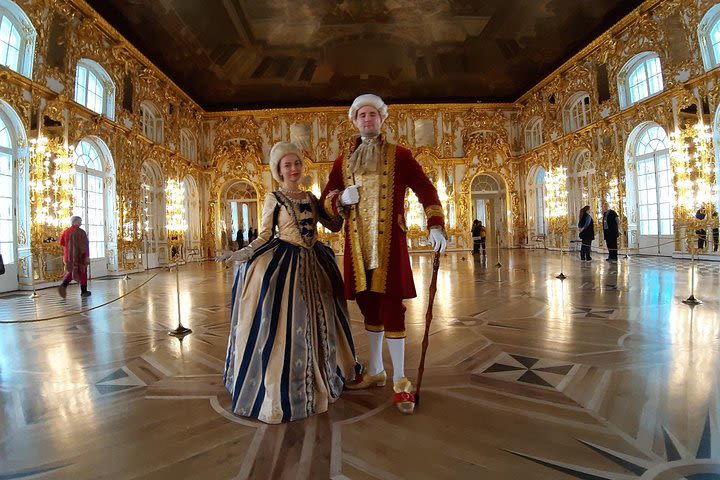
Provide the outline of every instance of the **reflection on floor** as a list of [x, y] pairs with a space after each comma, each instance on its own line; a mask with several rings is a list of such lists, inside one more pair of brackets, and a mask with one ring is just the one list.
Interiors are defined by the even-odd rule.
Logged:
[[[689, 262], [646, 257], [582, 263], [573, 256], [564, 258], [565, 281], [555, 279], [560, 267], [560, 254], [541, 251], [503, 251], [499, 269], [492, 255], [485, 263], [467, 254], [446, 254], [441, 265], [421, 404], [413, 416], [400, 416], [391, 403], [391, 387], [344, 393], [327, 414], [287, 425], [269, 426], [235, 417], [226, 410], [230, 399], [222, 385], [232, 271], [210, 262], [181, 267], [180, 306], [183, 323], [195, 331], [181, 342], [166, 333], [178, 319], [174, 273], [160, 270], [124, 278], [92, 281], [93, 296], [82, 300], [72, 286], [65, 301], [53, 289], [43, 290], [35, 301], [19, 294], [0, 296], [0, 479], [41, 478], [96, 479], [152, 478], [445, 479], [720, 479], [720, 264], [706, 264], [697, 269], [695, 295], [705, 303], [692, 309], [681, 302], [691, 294]], [[412, 257], [419, 297], [407, 302], [408, 344], [406, 366], [418, 365], [431, 267], [430, 254]], [[362, 361], [367, 346], [358, 307], [350, 303], [353, 329]]]

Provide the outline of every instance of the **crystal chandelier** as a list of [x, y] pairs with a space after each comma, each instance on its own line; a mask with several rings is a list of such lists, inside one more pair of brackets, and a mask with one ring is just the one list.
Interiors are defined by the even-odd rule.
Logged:
[[566, 168], [561, 166], [553, 168], [546, 174], [545, 179], [546, 190], [545, 199], [545, 214], [549, 221], [550, 230], [555, 231], [563, 231], [567, 226], [567, 201], [568, 197], [567, 192], [567, 177]]
[[717, 187], [715, 183], [715, 161], [710, 127], [700, 122], [682, 129], [678, 129], [671, 135], [670, 158], [674, 176], [674, 183], [677, 196], [677, 213], [680, 218], [692, 217], [696, 209], [702, 206], [714, 204], [717, 200]]
[[184, 183], [170, 178], [165, 189], [166, 199], [166, 227], [169, 233], [178, 235], [186, 231], [188, 227], [186, 220], [184, 203], [185, 199], [185, 194]]
[[30, 191], [33, 225], [48, 227], [55, 229], [66, 226], [68, 220], [72, 214], [74, 195], [75, 165], [72, 147], [67, 148], [61, 143], [56, 140], [50, 140], [42, 136], [37, 139], [32, 139], [30, 147]]

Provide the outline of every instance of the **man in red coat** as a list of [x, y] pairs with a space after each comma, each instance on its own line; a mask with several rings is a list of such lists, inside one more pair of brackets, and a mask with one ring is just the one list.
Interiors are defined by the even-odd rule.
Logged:
[[349, 110], [349, 117], [360, 133], [335, 160], [328, 182], [321, 196], [321, 203], [330, 217], [345, 217], [345, 252], [344, 256], [345, 294], [348, 299], [355, 299], [363, 315], [369, 340], [370, 356], [365, 372], [348, 384], [347, 388], [354, 389], [385, 385], [386, 379], [382, 357], [382, 337], [386, 338], [393, 366], [394, 400], [399, 410], [404, 413], [412, 413], [414, 409], [414, 389], [404, 372], [405, 328], [403, 299], [416, 296], [407, 246], [404, 208], [406, 188], [411, 188], [425, 209], [430, 242], [435, 251], [443, 252], [446, 246], [443, 211], [436, 190], [408, 149], [385, 141], [380, 134], [380, 129], [387, 116], [387, 107], [380, 97], [369, 93], [356, 98]]
[[59, 244], [64, 247], [64, 254], [63, 259], [65, 266], [65, 274], [62, 284], [58, 287], [59, 293], [64, 299], [66, 295], [66, 288], [73, 279], [81, 285], [81, 297], [87, 297], [92, 294], [87, 289], [87, 270], [89, 263], [89, 241], [86, 232], [80, 226], [83, 220], [78, 216], [71, 217], [71, 226], [64, 230], [60, 238]]

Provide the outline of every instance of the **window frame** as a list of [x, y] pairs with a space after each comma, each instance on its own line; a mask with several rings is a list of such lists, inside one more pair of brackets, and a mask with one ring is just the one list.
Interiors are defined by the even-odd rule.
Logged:
[[141, 129], [145, 137], [158, 144], [163, 144], [164, 140], [164, 120], [158, 108], [152, 103], [148, 101], [143, 101], [140, 106], [140, 117]]
[[535, 117], [529, 121], [525, 130], [525, 143], [526, 151], [529, 151], [533, 149], [538, 147], [543, 144], [543, 122], [541, 117]]
[[713, 47], [711, 35], [714, 29], [720, 30], [720, 4], [716, 4], [707, 11], [699, 23], [697, 29], [698, 38], [705, 72], [711, 70], [720, 65], [720, 40], [718, 43], [717, 53]]
[[[115, 85], [108, 73], [100, 64], [90, 59], [82, 58], [77, 62], [74, 86], [73, 100], [77, 103], [87, 108], [96, 113], [103, 115], [109, 119], [114, 120], [115, 112]], [[91, 74], [102, 87], [102, 92], [100, 96], [100, 101], [101, 107], [100, 111], [90, 105], [90, 90], [89, 82]], [[81, 76], [84, 70], [84, 86], [81, 81]], [[84, 90], [83, 98], [80, 95], [80, 89]]]
[[32, 23], [26, 14], [16, 3], [9, 0], [0, 0], [0, 25], [3, 18], [7, 18], [18, 33], [20, 40], [18, 51], [17, 69], [12, 68], [4, 63], [0, 63], [10, 69], [28, 78], [32, 79], [34, 60], [35, 46], [37, 37], [37, 33]]
[[[673, 215], [674, 203], [674, 189], [672, 181], [673, 172], [671, 167], [667, 133], [660, 125], [651, 124], [638, 133], [637, 139], [633, 146], [631, 161], [635, 170], [634, 181], [635, 197], [637, 208], [637, 228], [640, 236], [673, 236], [674, 219]], [[648, 192], [653, 191], [654, 197], [654, 203], [644, 202], [640, 187], [642, 182], [639, 164], [651, 162], [653, 169], [652, 176], [653, 188], [643, 188], [642, 192]], [[652, 141], [661, 141], [664, 147], [638, 153], [644, 139], [652, 129], [660, 129], [665, 135], [664, 140], [658, 137], [649, 138], [648, 147]], [[669, 202], [661, 202], [661, 189], [666, 189], [670, 196]], [[648, 216], [642, 212], [647, 212], [647, 207], [654, 204], [655, 218]], [[660, 159], [664, 159], [667, 165], [665, 169], [658, 169]], [[668, 204], [666, 217], [662, 215], [662, 204]], [[655, 222], [655, 231], [646, 228], [646, 224]], [[666, 183], [661, 185], [662, 173], [665, 173]], [[664, 222], [669, 222], [669, 227], [666, 232], [663, 228]], [[642, 176], [650, 176], [650, 174], [642, 174]]]
[[195, 137], [189, 129], [183, 128], [180, 132], [180, 152], [182, 156], [191, 161], [197, 161], [197, 142]]
[[[588, 93], [584, 92], [578, 92], [567, 101], [564, 109], [563, 110], [563, 124], [565, 133], [571, 133], [585, 127], [590, 123], [591, 117], [591, 112], [590, 97]], [[579, 113], [575, 111], [576, 107], [580, 109]]]
[[[108, 210], [108, 206], [106, 201], [107, 191], [106, 180], [109, 176], [107, 172], [107, 161], [104, 157], [103, 151], [95, 142], [88, 138], [85, 138], [79, 141], [75, 149], [75, 189], [74, 187], [75, 198], [73, 208], [73, 215], [79, 215], [83, 220], [83, 224], [89, 238], [90, 248], [90, 260], [106, 257], [106, 243], [105, 239], [108, 226], [107, 218]], [[78, 164], [80, 156], [78, 152], [82, 151], [81, 144], [88, 144], [97, 155], [97, 160], [100, 164], [101, 170]], [[98, 224], [91, 218], [90, 211], [90, 202], [89, 197], [91, 193], [100, 194], [102, 209], [92, 208], [95, 211], [100, 210], [99, 214], [102, 224]], [[101, 192], [91, 192], [89, 188], [90, 184], [90, 177], [98, 179], [101, 186]], [[102, 236], [100, 240], [96, 240], [91, 230], [97, 230], [97, 226], [102, 228]], [[83, 206], [78, 208], [77, 191], [83, 192]], [[99, 244], [101, 256], [94, 255], [94, 251], [93, 247]], [[78, 175], [82, 176], [83, 182], [82, 188], [78, 190]], [[78, 210], [82, 208], [82, 213]]]
[[547, 226], [547, 220], [545, 216], [545, 212], [546, 202], [545, 198], [547, 194], [545, 179], [547, 172], [544, 168], [539, 167], [535, 173], [533, 184], [536, 205], [535, 205], [536, 227], [536, 234], [542, 234], [546, 235], [548, 233]]
[[[4, 111], [0, 110], [0, 124], [7, 133], [9, 140], [9, 146], [4, 146], [0, 145], [0, 154], [9, 157], [9, 174], [3, 174], [0, 168], [0, 174], [4, 177], [9, 177], [10, 189], [9, 196], [5, 197], [5, 189], [0, 190], [0, 196], [9, 201], [9, 218], [4, 218], [0, 217], [1, 222], [0, 224], [9, 222], [10, 226], [10, 241], [4, 241], [0, 240], [0, 253], [4, 254], [3, 257], [4, 264], [11, 264], [16, 263], [16, 258], [17, 254], [16, 249], [17, 240], [16, 223], [16, 213], [15, 209], [16, 199], [16, 190], [15, 161], [17, 157], [17, 145], [14, 137], [14, 126], [11, 119], [6, 115]], [[3, 244], [9, 244], [10, 248], [2, 248]], [[6, 255], [9, 251], [10, 255]]]
[[[660, 93], [664, 90], [665, 86], [663, 75], [662, 63], [658, 54], [652, 51], [646, 51], [633, 56], [622, 68], [618, 76], [618, 83], [619, 103], [622, 110], [654, 96]], [[633, 76], [641, 67], [644, 72], [645, 78], [642, 82], [635, 85], [630, 85], [630, 81]], [[646, 94], [634, 100], [632, 99], [633, 91], [637, 86], [644, 86]], [[651, 75], [649, 63], [657, 61], [657, 67], [658, 73], [655, 75]], [[652, 78], [659, 78], [659, 82], [660, 88], [651, 92]]]

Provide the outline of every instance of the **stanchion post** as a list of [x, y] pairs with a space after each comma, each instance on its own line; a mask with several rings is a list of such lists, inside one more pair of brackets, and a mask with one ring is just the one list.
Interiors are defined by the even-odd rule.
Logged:
[[[31, 273], [32, 288], [33, 289], [32, 293], [27, 297], [34, 300], [35, 299], [39, 297], [39, 295], [36, 289], [34, 280], [32, 277], [33, 276]], [[30, 259], [31, 262], [32, 253], [29, 253], [25, 258]], [[32, 265], [30, 265], [30, 271], [32, 271]]]
[[188, 328], [183, 326], [181, 318], [180, 292], [179, 283], [179, 247], [175, 256], [176, 284], [177, 310], [178, 314], [178, 325], [175, 329], [168, 332], [169, 335], [181, 338], [193, 332]]
[[695, 272], [695, 251], [696, 251], [694, 247], [690, 247], [691, 255], [691, 292], [690, 296], [686, 299], [682, 301], [685, 304], [692, 306], [702, 304], [702, 302], [694, 296]]
[[560, 271], [559, 275], [556, 276], [557, 279], [563, 280], [567, 278], [564, 274], [563, 272], [564, 268], [563, 253], [564, 237], [561, 237], [560, 248]]
[[500, 236], [499, 232], [497, 232], [496, 237], [497, 262], [495, 266], [499, 269], [502, 265], [500, 261]]
[[184, 206], [185, 194], [183, 182], [179, 182], [175, 179], [169, 179], [165, 190], [166, 194], [166, 216], [167, 220], [166, 225], [171, 253], [174, 246], [174, 257], [176, 265], [176, 284], [178, 319], [178, 324], [176, 328], [168, 332], [168, 334], [176, 337], [181, 338], [188, 334], [193, 333], [191, 329], [182, 326], [180, 303], [179, 272], [179, 264], [181, 249], [184, 239], [184, 233], [187, 229], [186, 214]]

